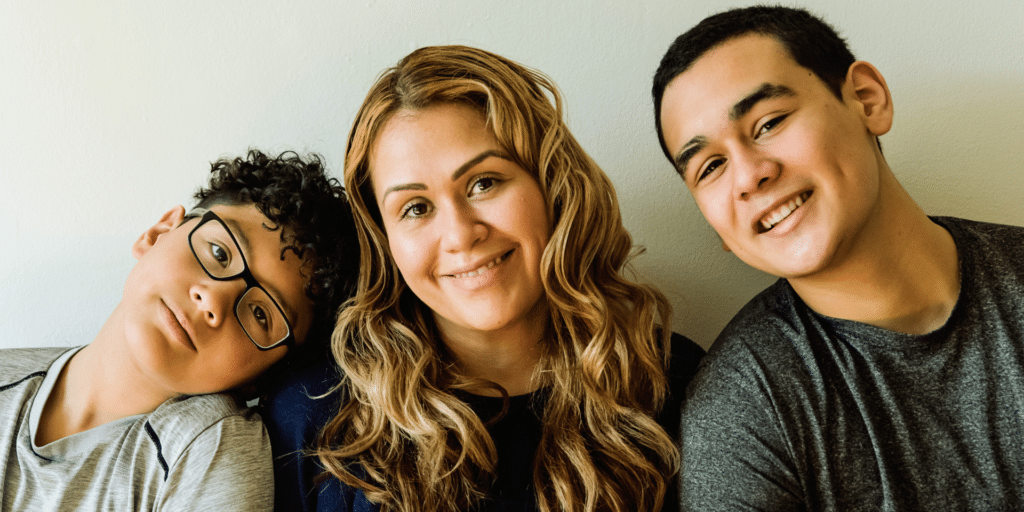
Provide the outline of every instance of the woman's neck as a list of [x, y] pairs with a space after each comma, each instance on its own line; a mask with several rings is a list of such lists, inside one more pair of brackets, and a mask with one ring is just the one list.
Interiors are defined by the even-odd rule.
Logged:
[[[514, 323], [493, 331], [479, 331], [452, 324], [435, 315], [435, 319], [446, 347], [454, 356], [462, 373], [468, 377], [482, 379], [498, 384], [511, 396], [525, 394], [536, 390], [539, 385], [536, 375], [542, 352], [542, 341], [547, 332], [548, 316], [546, 303], [542, 301], [527, 316]], [[475, 394], [498, 396], [499, 392], [493, 388], [481, 387], [470, 390]]]

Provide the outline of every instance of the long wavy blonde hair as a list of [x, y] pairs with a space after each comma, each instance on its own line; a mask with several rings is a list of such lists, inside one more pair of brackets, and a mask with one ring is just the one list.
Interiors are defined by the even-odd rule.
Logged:
[[653, 287], [636, 283], [622, 276], [632, 251], [632, 239], [622, 224], [617, 199], [610, 180], [573, 138], [563, 121], [561, 99], [555, 85], [542, 74], [491, 52], [460, 46], [418, 48], [384, 73], [369, 91], [350, 133], [343, 176], [356, 219], [362, 258], [357, 293], [342, 310], [332, 340], [333, 353], [344, 374], [339, 386], [346, 397], [339, 411], [321, 432], [316, 452], [327, 471], [391, 511], [465, 510], [483, 498], [494, 479], [496, 448], [482, 421], [454, 391], [481, 384], [458, 373], [458, 365], [443, 345], [429, 309], [407, 288], [392, 258], [371, 183], [370, 150], [384, 126], [398, 111], [412, 111], [443, 103], [461, 103], [477, 108], [509, 157], [534, 176], [544, 194], [553, 231], [540, 263], [550, 321], [536, 375], [547, 396], [541, 416], [544, 429], [533, 467], [533, 481], [541, 511], [659, 510], [668, 484], [678, 469], [678, 447], [653, 418], [666, 399], [669, 332], [655, 328], [658, 322], [668, 324], [671, 311], [666, 298]]

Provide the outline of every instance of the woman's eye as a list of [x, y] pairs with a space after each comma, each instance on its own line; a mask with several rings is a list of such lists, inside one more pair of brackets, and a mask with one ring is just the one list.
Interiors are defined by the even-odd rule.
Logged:
[[399, 218], [405, 218], [410, 217], [414, 218], [421, 217], [429, 213], [429, 208], [426, 203], [418, 202], [410, 203], [404, 207]]
[[470, 191], [470, 195], [485, 192], [490, 189], [494, 187], [497, 183], [497, 179], [490, 177], [482, 177], [474, 182]]
[[764, 134], [771, 130], [780, 123], [788, 116], [782, 115], [777, 117], [770, 119], [759, 128], [755, 137], [759, 137]]

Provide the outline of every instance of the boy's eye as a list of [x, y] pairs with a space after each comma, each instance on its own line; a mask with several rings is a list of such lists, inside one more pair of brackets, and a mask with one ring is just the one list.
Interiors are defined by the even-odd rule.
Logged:
[[256, 305], [252, 307], [252, 315], [257, 324], [265, 331], [269, 331], [270, 316], [266, 310], [262, 306]]
[[214, 261], [216, 261], [224, 267], [228, 266], [230, 260], [230, 256], [228, 252], [220, 245], [210, 241], [209, 246], [210, 254]]

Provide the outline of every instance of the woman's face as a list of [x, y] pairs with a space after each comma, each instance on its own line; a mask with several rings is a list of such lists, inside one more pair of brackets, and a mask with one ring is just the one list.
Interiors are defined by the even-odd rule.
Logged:
[[522, 328], [533, 332], [545, 322], [544, 292], [540, 276], [540, 261], [551, 232], [543, 193], [534, 178], [504, 154], [480, 112], [466, 105], [442, 104], [415, 111], [401, 111], [388, 121], [370, 151], [370, 170], [374, 193], [387, 232], [391, 253], [407, 285], [433, 312], [438, 325], [447, 337]]

